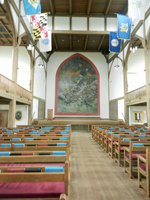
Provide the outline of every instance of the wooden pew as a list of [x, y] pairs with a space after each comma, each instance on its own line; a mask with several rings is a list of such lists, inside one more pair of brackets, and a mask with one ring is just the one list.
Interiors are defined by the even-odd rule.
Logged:
[[[130, 137], [130, 138], [126, 136], [127, 137], [120, 137], [118, 138], [118, 142], [115, 142], [115, 162], [117, 162], [119, 166], [124, 165], [124, 151], [124, 147], [129, 147], [130, 140], [131, 141], [138, 141], [142, 143], [144, 140], [145, 142], [145, 140], [150, 142], [150, 138], [148, 137], [139, 137], [142, 135], [133, 135], [133, 137]], [[123, 163], [121, 163], [122, 161]], [[137, 138], [138, 137], [140, 138]]]
[[[40, 166], [36, 167], [34, 165], [34, 170], [38, 168], [39, 169], [43, 171], [41, 172], [25, 172], [24, 173], [24, 168], [26, 169], [27, 168], [23, 166], [19, 167], [20, 171], [23, 171], [23, 172], [15, 173], [16, 167], [0, 167], [1, 172], [0, 175], [0, 196], [3, 200], [7, 199], [13, 200], [18, 198], [20, 199], [24, 199], [28, 200], [32, 198], [32, 199], [45, 200], [69, 200], [68, 193], [69, 195], [69, 181], [70, 177], [69, 168], [69, 163], [67, 162], [66, 161], [63, 172], [47, 172], [47, 167]], [[56, 182], [64, 182], [65, 186], [65, 188], [62, 194], [58, 192], [54, 196], [54, 189], [51, 189], [55, 187], [58, 189], [60, 188], [60, 183], [58, 187]], [[47, 182], [46, 187], [48, 187], [49, 188], [46, 194], [41, 193], [45, 188], [44, 189], [45, 182]], [[19, 192], [21, 188], [22, 190], [23, 191], [18, 194], [15, 192], [18, 187], [18, 192]], [[6, 189], [6, 183], [8, 188], [11, 183], [11, 185], [9, 191], [7, 190]], [[41, 192], [37, 189], [41, 186], [42, 186], [42, 190]], [[28, 170], [33, 170], [33, 167], [27, 167]], [[37, 187], [34, 187], [34, 190], [32, 189], [33, 185]], [[32, 194], [31, 196], [31, 192], [33, 192]], [[27, 185], [28, 182], [29, 186]]]
[[137, 155], [139, 154], [144, 157], [146, 156], [146, 148], [150, 147], [150, 141], [146, 141], [141, 143], [141, 142], [137, 141], [139, 142], [134, 141], [130, 141], [129, 145], [129, 149], [128, 147], [124, 147], [124, 171], [127, 173], [129, 173], [129, 176], [130, 178], [138, 176], [137, 175], [137, 171], [134, 170], [137, 170]]
[[137, 156], [138, 162], [138, 184], [139, 188], [143, 188], [146, 192], [147, 193], [147, 197], [150, 197], [150, 148], [147, 148], [146, 151], [146, 158], [143, 158], [143, 157], [139, 155]]

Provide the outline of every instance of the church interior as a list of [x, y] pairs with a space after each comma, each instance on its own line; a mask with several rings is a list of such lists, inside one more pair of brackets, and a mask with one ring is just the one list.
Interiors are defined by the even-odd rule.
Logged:
[[144, 0], [25, 0], [0, 0], [0, 199], [7, 200], [23, 199], [44, 200], [121, 200], [148, 200], [150, 196], [150, 0]]

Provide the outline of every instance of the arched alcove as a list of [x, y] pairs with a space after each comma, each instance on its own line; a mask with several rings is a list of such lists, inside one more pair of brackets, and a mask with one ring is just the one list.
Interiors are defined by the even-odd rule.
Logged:
[[82, 55], [80, 54], [74, 54], [74, 55], [68, 58], [63, 62], [62, 62], [57, 71], [56, 76], [56, 80], [55, 101], [55, 114], [58, 115], [99, 115], [100, 111], [99, 100], [99, 75], [98, 71], [93, 63], [88, 59]]

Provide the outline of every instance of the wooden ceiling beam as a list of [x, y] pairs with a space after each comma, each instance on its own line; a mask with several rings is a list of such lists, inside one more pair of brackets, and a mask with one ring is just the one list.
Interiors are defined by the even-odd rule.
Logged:
[[87, 11], [87, 15], [89, 15], [91, 10], [92, 0], [89, 0], [88, 5]]
[[51, 9], [51, 13], [54, 14], [55, 12], [54, 11], [54, 7], [53, 0], [49, 0], [50, 7]]
[[128, 10], [128, 0], [127, 1], [122, 11], [121, 10], [121, 14], [126, 14]]
[[84, 35], [82, 34], [87, 35], [108, 35], [111, 33], [108, 31], [77, 31], [67, 30], [69, 31], [61, 30], [63, 31], [59, 30], [53, 30], [52, 33], [55, 34], [70, 34], [75, 35], [73, 34]]
[[98, 49], [98, 51], [99, 51], [105, 38], [105, 35], [103, 35], [100, 42]]
[[86, 38], [84, 46], [84, 50], [86, 50], [88, 41], [88, 35], [86, 35]]
[[6, 28], [4, 24], [0, 19], [0, 22], [6, 31], [6, 33], [10, 35], [11, 38], [13, 38], [11, 34], [13, 33], [9, 31], [7, 27]]
[[69, 14], [72, 15], [72, 0], [69, 0]]
[[106, 16], [108, 13], [110, 6], [112, 2], [112, 0], [109, 0], [106, 10], [104, 15]]
[[72, 50], [72, 35], [70, 33], [70, 50]]
[[55, 34], [53, 34], [53, 39], [55, 44], [56, 50], [58, 50], [58, 46]]
[[[59, 17], [63, 16], [70, 17], [68, 16], [73, 17], [87, 17], [87, 16], [87, 14], [81, 13], [74, 13], [72, 14], [59, 12], [55, 12], [55, 14], [52, 14], [52, 13], [48, 16], [55, 16], [53, 17], [57, 16], [61, 16]], [[106, 16], [102, 13], [93, 13], [91, 14], [88, 15], [90, 17], [98, 17], [103, 18]], [[109, 17], [116, 18], [116, 14], [107, 14], [106, 17]]]
[[0, 34], [4, 37], [2, 39], [8, 40], [7, 41], [10, 45], [11, 43], [3, 33], [1, 32]]

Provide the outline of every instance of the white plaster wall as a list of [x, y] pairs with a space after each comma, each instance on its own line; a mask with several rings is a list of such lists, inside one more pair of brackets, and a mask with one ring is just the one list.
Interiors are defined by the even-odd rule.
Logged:
[[12, 47], [2, 46], [0, 46], [0, 74], [4, 75], [5, 76], [10, 79], [12, 79]]
[[134, 118], [133, 113], [135, 111], [146, 111], [147, 109], [147, 107], [145, 106], [129, 106], [129, 125], [136, 124], [142, 124], [147, 123], [147, 114], [145, 113], [143, 113], [143, 122], [134, 122]]
[[35, 68], [34, 73], [34, 84], [33, 95], [40, 98], [45, 99], [45, 73], [44, 68], [40, 69], [38, 66], [38, 64], [43, 64], [43, 62], [41, 58], [42, 57], [38, 57], [36, 61], [36, 64], [34, 70]]
[[96, 17], [98, 18], [94, 17], [90, 17], [89, 20], [89, 30], [92, 31], [104, 31], [104, 18], [102, 18]]
[[[145, 58], [144, 51], [143, 49], [139, 49], [134, 53], [130, 53], [128, 63], [128, 73], [127, 77], [128, 81], [128, 92], [143, 86], [146, 85], [146, 72], [144, 71], [145, 69]], [[131, 74], [131, 73], [135, 73], [136, 74]]]
[[57, 30], [70, 30], [70, 18], [68, 17], [55, 17], [54, 20], [54, 29]]
[[[15, 128], [17, 124], [18, 125], [28, 125], [28, 106], [26, 105], [16, 105], [16, 111], [21, 111], [23, 114], [23, 118], [19, 121], [15, 120]], [[9, 114], [9, 105], [0, 105], [0, 110], [8, 110], [8, 116]]]
[[82, 31], [86, 31], [87, 29], [87, 17], [72, 17], [72, 30], [77, 31], [77, 30]]
[[117, 18], [107, 18], [107, 23], [106, 27], [107, 31], [117, 31]]
[[38, 117], [38, 100], [34, 98], [33, 99], [33, 119], [37, 119]]
[[[99, 53], [80, 53], [83, 55], [93, 62], [99, 72], [100, 78], [100, 117], [103, 118], [109, 118], [109, 111], [108, 92], [108, 67], [105, 59], [103, 55]], [[47, 77], [47, 98], [46, 109], [53, 109], [54, 112], [55, 104], [55, 78], [57, 70], [61, 63], [68, 58], [74, 54], [74, 53], [69, 52], [71, 53], [56, 53], [52, 54], [48, 64]]]
[[24, 88], [28, 90], [30, 90], [30, 84], [29, 86], [30, 82], [30, 57], [25, 47], [19, 47], [19, 52], [18, 63], [17, 78], [17, 84], [18, 84]]
[[[111, 68], [109, 80], [109, 88], [110, 96], [110, 100], [122, 97], [124, 96], [124, 74], [122, 64], [120, 60], [121, 59], [115, 59]], [[119, 65], [120, 67], [117, 71], [114, 66], [116, 65]]]

